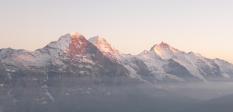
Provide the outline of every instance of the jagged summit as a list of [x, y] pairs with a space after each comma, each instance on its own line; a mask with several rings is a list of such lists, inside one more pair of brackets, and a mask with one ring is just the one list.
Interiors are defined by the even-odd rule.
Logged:
[[95, 36], [89, 39], [89, 41], [93, 44], [102, 52], [106, 55], [111, 57], [119, 55], [119, 51], [114, 48], [109, 44], [105, 38], [99, 36]]
[[74, 38], [83, 37], [83, 35], [77, 32], [73, 32], [69, 34]]
[[56, 41], [54, 41], [50, 43], [44, 48], [42, 49], [49, 49], [54, 51], [67, 53], [76, 54], [84, 53], [86, 48], [89, 46], [90, 46], [90, 42], [82, 35], [79, 33], [75, 32], [75, 33], [66, 34], [62, 36]]
[[69, 45], [69, 46], [68, 50], [69, 54], [74, 56], [78, 54], [85, 54], [87, 51], [87, 47], [88, 47], [90, 43], [88, 42], [84, 36], [80, 35], [72, 35], [71, 42]]
[[169, 48], [170, 46], [170, 45], [162, 41], [161, 43], [156, 46], [158, 46], [162, 48]]
[[108, 43], [106, 39], [102, 37], [97, 35], [98, 36], [96, 36], [89, 38], [89, 41], [93, 43], [99, 42], [103, 42]]
[[152, 50], [157, 49], [166, 50], [164, 49], [169, 49], [175, 52], [179, 51], [179, 50], [169, 45], [169, 44], [162, 41], [161, 43], [157, 44], [154, 45], [151, 49]]
[[[122, 54], [108, 43], [107, 40], [99, 36], [92, 37], [88, 41], [81, 33], [70, 33], [62, 36], [56, 41], [50, 43], [45, 47], [32, 52], [27, 51], [23, 50], [7, 49], [0, 49], [0, 64], [10, 65], [21, 68], [22, 67], [39, 67], [37, 68], [53, 65], [57, 66], [61, 66], [65, 65], [69, 68], [71, 66], [66, 64], [73, 63], [77, 65], [81, 63], [95, 64], [107, 65], [104, 67], [114, 64], [118, 64], [125, 69], [127, 69], [132, 77], [136, 77], [140, 79], [144, 77], [144, 75], [151, 75], [157, 80], [162, 80], [168, 77], [173, 79], [178, 80], [183, 78], [183, 76], [178, 76], [178, 74], [188, 74], [188, 76], [192, 75], [194, 77], [203, 80], [208, 80], [209, 77], [217, 77], [217, 76], [226, 78], [233, 77], [231, 74], [233, 74], [233, 65], [218, 59], [213, 60], [204, 57], [195, 53], [191, 52], [186, 53], [175, 48], [164, 42], [159, 43], [154, 45], [150, 50], [144, 50], [141, 54], [137, 55], [130, 55]], [[115, 70], [115, 65], [111, 67]]]
[[71, 43], [75, 41], [73, 40], [86, 40], [84, 36], [76, 32], [74, 33], [66, 34], [61, 36], [57, 41], [54, 41], [50, 43], [45, 47], [50, 48], [58, 49], [64, 51], [68, 50], [69, 47]]
[[164, 59], [168, 59], [172, 58], [175, 53], [180, 52], [178, 49], [172, 47], [168, 44], [164, 42], [159, 43], [161, 44], [156, 44], [152, 47], [150, 51], [154, 52], [162, 58]]

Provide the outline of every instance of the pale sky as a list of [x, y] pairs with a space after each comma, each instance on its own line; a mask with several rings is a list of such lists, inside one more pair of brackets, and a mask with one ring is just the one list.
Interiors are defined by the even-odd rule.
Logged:
[[20, 49], [34, 50], [43, 47], [51, 41], [57, 40], [63, 34], [74, 32], [79, 32], [88, 38], [97, 35], [103, 36], [116, 48], [125, 53], [137, 54], [146, 49], [150, 49], [155, 44], [163, 41], [181, 50], [196, 52], [210, 58], [221, 58], [233, 62], [233, 0], [113, 0], [32, 0], [0, 0], [0, 48], [4, 48], [8, 47]]

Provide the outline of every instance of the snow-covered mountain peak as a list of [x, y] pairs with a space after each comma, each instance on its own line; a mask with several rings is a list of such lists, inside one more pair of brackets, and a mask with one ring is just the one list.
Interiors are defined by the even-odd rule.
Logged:
[[75, 38], [76, 36], [76, 38], [81, 36], [83, 35], [77, 32], [73, 32], [69, 34], [71, 35], [71, 36]]
[[70, 55], [84, 54], [86, 53], [88, 48], [90, 45], [90, 43], [84, 36], [80, 35], [76, 34], [78, 35], [72, 35], [71, 42], [69, 45], [68, 51]]
[[66, 34], [62, 36], [56, 41], [54, 41], [48, 44], [45, 48], [46, 50], [47, 48], [59, 50], [65, 52], [67, 52], [71, 47], [75, 47], [79, 48], [77, 47], [81, 48], [81, 46], [88, 42], [83, 35], [80, 34], [76, 32], [74, 33]]
[[162, 50], [171, 50], [173, 52], [178, 52], [179, 50], [175, 48], [164, 42], [159, 43], [161, 44], [155, 44], [152, 48], [151, 50], [155, 49]]
[[68, 56], [71, 58], [75, 58], [81, 56], [85, 56], [93, 53], [89, 53], [92, 51], [94, 52], [96, 48], [96, 47], [89, 42], [84, 36], [78, 33], [70, 33], [62, 36], [56, 41], [54, 41], [50, 43], [45, 47], [41, 49], [36, 50], [34, 54], [38, 57], [42, 57], [44, 59], [42, 60], [56, 59], [61, 57], [62, 56]]
[[[150, 50], [146, 50], [137, 55], [123, 54], [119, 53], [118, 50], [114, 49], [105, 39], [99, 36], [92, 37], [88, 40], [82, 35], [78, 33], [70, 33], [62, 36], [56, 41], [50, 43], [45, 47], [32, 52], [24, 50], [17, 50], [9, 48], [5, 49], [0, 49], [0, 68], [1, 64], [9, 70], [13, 69], [9, 66], [25, 69], [33, 70], [32, 67], [37, 69], [52, 66], [54, 66], [61, 71], [65, 69], [69, 72], [74, 72], [67, 69], [73, 67], [79, 71], [76, 73], [84, 74], [84, 72], [80, 73], [79, 70], [95, 71], [97, 69], [93, 66], [100, 64], [101, 72], [106, 66], [106, 72], [109, 69], [113, 70], [112, 74], [119, 70], [117, 66], [122, 66], [126, 74], [130, 73], [130, 77], [135, 78], [135, 77], [141, 80], [168, 80], [172, 79], [177, 80], [189, 80], [189, 78], [198, 79], [205, 81], [210, 80], [213, 78], [233, 78], [233, 65], [230, 63], [223, 60], [217, 59], [209, 59], [204, 57], [199, 54], [192, 52], [184, 52], [177, 49], [164, 42], [159, 43], [154, 45]], [[88, 64], [87, 68], [86, 68], [85, 64]], [[91, 65], [92, 67], [88, 66]]]
[[158, 47], [165, 48], [170, 48], [170, 45], [162, 41], [161, 43], [157, 45]]
[[[74, 32], [70, 34], [71, 36], [71, 40], [74, 40], [85, 41], [87, 42], [87, 39], [81, 34], [77, 32]], [[72, 42], [73, 41], [71, 41], [71, 42]]]
[[150, 51], [154, 52], [158, 55], [163, 59], [169, 59], [173, 57], [175, 53], [181, 52], [177, 49], [172, 47], [168, 44], [164, 42], [159, 43], [161, 44], [156, 44], [152, 47]]
[[98, 36], [96, 36], [91, 38], [90, 37], [89, 42], [90, 42], [95, 45], [98, 49], [106, 55], [119, 55], [119, 51], [112, 47], [106, 40], [107, 39], [103, 39], [105, 38]]
[[107, 43], [108, 45], [108, 43], [105, 38], [98, 36], [93, 36], [95, 37], [91, 37], [89, 40], [90, 42], [95, 43], [100, 42]]
[[54, 41], [48, 44], [45, 48], [46, 50], [48, 48], [53, 49], [57, 49], [62, 51], [66, 51], [68, 49], [71, 42], [72, 37], [71, 34], [66, 34], [62, 36], [57, 40], [59, 41]]

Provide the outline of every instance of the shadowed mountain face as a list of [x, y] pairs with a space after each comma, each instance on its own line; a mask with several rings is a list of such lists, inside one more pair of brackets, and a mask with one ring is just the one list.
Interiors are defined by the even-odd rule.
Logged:
[[163, 42], [155, 45], [148, 52], [147, 50], [137, 55], [123, 54], [114, 48], [103, 38], [97, 36], [88, 40], [81, 34], [75, 33], [61, 36], [58, 41], [52, 42], [43, 48], [30, 52], [25, 50], [5, 49], [0, 49], [0, 112], [59, 112], [69, 111], [70, 112], [83, 111], [87, 112], [100, 111], [116, 112], [121, 111], [133, 112], [156, 111], [172, 112], [176, 111], [178, 112], [186, 107], [192, 107], [193, 104], [197, 104], [196, 100], [167, 90], [167, 88], [161, 88], [162, 84], [167, 84], [177, 82], [174, 84], [187, 84], [191, 82], [228, 81], [232, 81], [233, 71], [233, 65], [225, 61], [218, 59], [208, 59], [192, 52], [188, 53], [183, 52]]
[[175, 61], [171, 59], [169, 61], [168, 59], [168, 64], [164, 65], [163, 67], [165, 72], [169, 74], [172, 74], [178, 77], [180, 77], [186, 80], [195, 80], [195, 78], [186, 68]]

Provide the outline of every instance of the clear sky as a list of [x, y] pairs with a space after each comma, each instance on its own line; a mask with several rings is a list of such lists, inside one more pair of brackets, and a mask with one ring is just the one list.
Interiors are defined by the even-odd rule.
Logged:
[[233, 0], [0, 0], [0, 48], [10, 47], [15, 48], [21, 48], [29, 50], [33, 50], [44, 46], [51, 41], [57, 40], [60, 35], [72, 32], [78, 32], [88, 37], [99, 35], [104, 37], [118, 49], [126, 53], [131, 53], [136, 54], [146, 49], [150, 49], [155, 44], [164, 41], [180, 50], [197, 52], [210, 58], [220, 57], [233, 63]]

